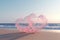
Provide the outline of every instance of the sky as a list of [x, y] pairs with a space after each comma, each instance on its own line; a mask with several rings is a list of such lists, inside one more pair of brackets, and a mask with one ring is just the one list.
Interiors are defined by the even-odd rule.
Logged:
[[55, 23], [58, 22], [56, 23], [60, 22], [60, 0], [0, 0], [0, 23], [12, 23], [16, 21], [18, 19], [16, 18], [21, 18], [31, 14], [32, 13], [36, 14], [38, 16], [42, 14], [45, 16], [47, 16], [45, 17], [49, 20], [47, 21], [50, 22], [54, 23], [55, 21]]

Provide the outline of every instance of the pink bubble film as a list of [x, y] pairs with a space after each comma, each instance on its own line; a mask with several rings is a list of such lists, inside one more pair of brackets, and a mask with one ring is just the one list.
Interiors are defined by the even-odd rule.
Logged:
[[16, 25], [17, 29], [21, 32], [31, 33], [35, 33], [38, 32], [47, 25], [47, 20], [45, 16], [41, 15], [37, 17], [35, 14], [31, 14], [23, 18], [18, 18], [16, 21]]

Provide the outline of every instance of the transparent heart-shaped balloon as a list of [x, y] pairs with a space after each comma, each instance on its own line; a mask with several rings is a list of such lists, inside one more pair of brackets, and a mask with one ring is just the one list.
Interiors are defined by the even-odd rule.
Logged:
[[31, 14], [30, 16], [26, 17], [26, 19], [22, 19], [22, 18], [17, 19], [16, 24], [17, 29], [21, 32], [32, 33], [33, 33], [37, 32], [46, 26], [47, 22], [46, 16], [45, 18], [43, 15], [41, 15], [38, 17], [37, 18], [34, 14], [32, 18]]

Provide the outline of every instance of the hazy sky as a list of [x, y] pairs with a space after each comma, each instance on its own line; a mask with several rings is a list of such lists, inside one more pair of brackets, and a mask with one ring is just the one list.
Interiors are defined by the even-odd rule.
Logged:
[[0, 23], [3, 22], [15, 22], [16, 19], [20, 17], [24, 17], [32, 13], [36, 13], [34, 14], [38, 15], [42, 14], [46, 16], [50, 23], [51, 22], [53, 21], [54, 22], [59, 22], [60, 20], [60, 0], [0, 0]]

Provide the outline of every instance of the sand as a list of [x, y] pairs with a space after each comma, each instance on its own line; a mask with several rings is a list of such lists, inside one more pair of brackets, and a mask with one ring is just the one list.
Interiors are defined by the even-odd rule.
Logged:
[[[4, 29], [0, 29], [0, 40], [60, 40], [60, 32], [57, 32], [58, 30], [53, 31], [55, 30], [52, 31], [50, 30], [43, 30], [39, 32], [31, 34], [30, 33], [26, 33], [20, 32], [17, 30], [12, 30]], [[59, 30], [59, 31], [60, 31], [60, 30]]]

